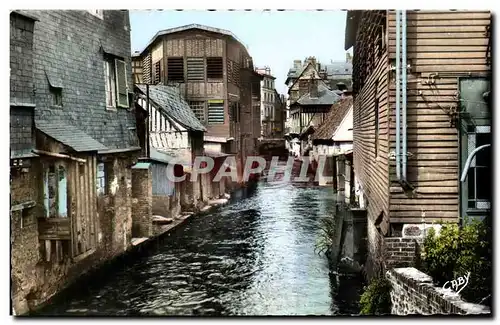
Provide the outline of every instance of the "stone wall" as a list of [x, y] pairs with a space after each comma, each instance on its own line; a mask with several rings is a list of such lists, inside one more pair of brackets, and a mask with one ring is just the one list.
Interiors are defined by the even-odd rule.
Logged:
[[106, 193], [98, 197], [97, 201], [98, 209], [98, 220], [96, 229], [98, 237], [97, 249], [88, 254], [83, 254], [73, 259], [68, 257], [57, 263], [43, 260], [39, 252], [40, 242], [38, 238], [37, 217], [43, 216], [43, 207], [41, 198], [42, 188], [41, 181], [42, 175], [39, 163], [35, 161], [26, 174], [11, 169], [11, 192], [12, 200], [17, 201], [36, 200], [38, 205], [23, 212], [14, 212], [11, 216], [11, 257], [12, 303], [15, 315], [23, 314], [40, 307], [52, 297], [90, 270], [99, 266], [129, 249], [131, 245], [132, 220], [131, 215], [132, 206], [131, 199], [131, 171], [128, 167], [135, 158], [128, 158], [108, 156], [106, 160]]
[[392, 269], [385, 274], [392, 286], [390, 294], [392, 303], [391, 314], [400, 315], [407, 315], [416, 314], [420, 315], [443, 314], [489, 314], [490, 310], [485, 306], [469, 303], [462, 300], [459, 295], [449, 289], [444, 289], [434, 286], [431, 277], [412, 267]]
[[152, 235], [152, 220], [151, 220], [153, 204], [154, 199], [152, 195], [152, 178], [150, 169], [134, 169], [132, 172], [132, 194], [133, 198], [132, 211], [132, 237], [148, 237]]

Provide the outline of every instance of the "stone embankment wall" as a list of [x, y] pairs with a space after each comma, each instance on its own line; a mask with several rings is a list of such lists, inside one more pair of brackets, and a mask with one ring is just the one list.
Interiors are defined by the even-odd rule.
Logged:
[[406, 268], [398, 268], [389, 270], [386, 275], [392, 286], [391, 294], [391, 303], [392, 301], [391, 313], [395, 315], [409, 315], [416, 314], [420, 315], [443, 314], [490, 314], [489, 308], [485, 306], [466, 302], [461, 299], [459, 295], [450, 289], [444, 289], [433, 285], [432, 278], [426, 274], [412, 267]]

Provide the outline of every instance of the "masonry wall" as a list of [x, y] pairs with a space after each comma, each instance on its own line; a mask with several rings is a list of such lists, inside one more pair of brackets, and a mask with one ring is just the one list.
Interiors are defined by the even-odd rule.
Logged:
[[433, 285], [431, 277], [412, 267], [406, 268], [398, 268], [387, 271], [386, 276], [392, 286], [391, 294], [391, 314], [400, 315], [409, 315], [416, 314], [421, 315], [444, 314], [490, 314], [490, 310], [485, 306], [466, 302], [460, 299], [459, 295], [455, 293], [450, 289], [446, 290]]
[[132, 237], [148, 237], [152, 235], [152, 224], [153, 204], [154, 198], [152, 195], [152, 180], [151, 171], [148, 169], [134, 169], [132, 172], [132, 217]]
[[[89, 254], [83, 254], [73, 259], [66, 257], [59, 263], [42, 261], [39, 251], [38, 229], [36, 219], [43, 214], [43, 206], [36, 205], [24, 219], [30, 222], [21, 227], [19, 214], [15, 213], [11, 216], [12, 266], [11, 271], [13, 306], [15, 314], [23, 314], [38, 308], [54, 295], [69, 285], [86, 272], [123, 253], [129, 248], [132, 236], [131, 201], [131, 171], [127, 166], [131, 163], [132, 157], [128, 160], [116, 157], [106, 157], [106, 193], [98, 197], [97, 243], [96, 250]], [[42, 175], [35, 162], [29, 173], [19, 176], [13, 175], [11, 185], [11, 193], [13, 200], [32, 198], [37, 198], [42, 194], [41, 181]]]
[[[11, 230], [11, 281], [12, 303], [17, 313], [24, 313], [28, 308], [26, 297], [36, 282], [36, 267], [40, 260], [37, 215], [43, 213], [43, 208], [40, 204], [32, 208], [13, 212], [10, 214]], [[32, 200], [37, 201], [41, 191], [40, 187], [42, 176], [41, 170], [37, 161], [33, 160], [32, 166], [27, 170], [23, 171], [20, 169], [11, 169], [10, 173], [11, 177], [11, 191], [10, 193], [12, 205]]]

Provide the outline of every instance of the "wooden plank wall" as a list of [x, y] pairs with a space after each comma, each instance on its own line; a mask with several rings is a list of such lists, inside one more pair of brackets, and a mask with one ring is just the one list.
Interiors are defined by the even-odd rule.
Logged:
[[[407, 141], [408, 151], [413, 155], [408, 159], [407, 172], [407, 179], [417, 189], [412, 195], [404, 193], [396, 182], [395, 160], [391, 160], [390, 187], [390, 223], [421, 223], [424, 216], [426, 222], [441, 221], [457, 221], [459, 216], [459, 154], [458, 129], [452, 126], [447, 112], [457, 107], [458, 77], [470, 74], [483, 75], [489, 71], [486, 57], [488, 40], [485, 28], [490, 24], [490, 13], [475, 11], [407, 11], [407, 60], [411, 67], [408, 72], [407, 95]], [[391, 151], [395, 150], [395, 87], [394, 72], [391, 76], [390, 91], [390, 109], [391, 113], [390, 134]], [[389, 57], [394, 65], [396, 34], [395, 11], [390, 11], [388, 15]], [[430, 73], [437, 73], [441, 75], [433, 79], [435, 84], [426, 84]]]
[[86, 160], [85, 164], [74, 163], [70, 165], [68, 179], [68, 187], [70, 195], [68, 198], [68, 205], [72, 208], [68, 209], [71, 213], [72, 245], [72, 252], [74, 257], [88, 252], [96, 248], [97, 242], [96, 227], [97, 217], [96, 178], [96, 171], [97, 165], [96, 156], [80, 157]]
[[[387, 53], [384, 53], [377, 62], [373, 71], [366, 81], [354, 100], [353, 113], [353, 143], [354, 165], [355, 172], [362, 186], [364, 194], [368, 197], [369, 203], [367, 208], [368, 217], [372, 222], [377, 219], [380, 214], [384, 213], [384, 219], [380, 226], [382, 231], [386, 232], [388, 228], [388, 219], [389, 205], [388, 154], [388, 76], [389, 70]], [[379, 100], [379, 136], [378, 155], [375, 154], [375, 95]], [[375, 87], [377, 82], [379, 87]]]

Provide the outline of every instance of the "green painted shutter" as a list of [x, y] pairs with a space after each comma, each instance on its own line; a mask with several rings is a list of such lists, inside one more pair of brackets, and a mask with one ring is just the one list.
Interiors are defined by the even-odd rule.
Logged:
[[125, 62], [121, 60], [115, 59], [116, 78], [117, 96], [117, 106], [127, 108], [129, 107], [128, 98], [128, 92], [127, 77], [126, 66]]

